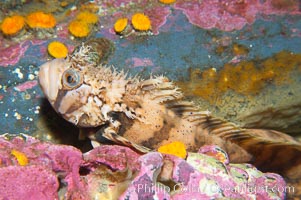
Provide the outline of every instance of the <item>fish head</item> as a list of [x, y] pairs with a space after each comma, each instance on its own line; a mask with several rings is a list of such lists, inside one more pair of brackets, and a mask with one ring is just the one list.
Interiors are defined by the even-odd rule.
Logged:
[[[105, 109], [101, 109], [103, 105], [103, 100], [99, 99], [97, 92], [95, 93], [97, 89], [94, 84], [85, 79], [85, 71], [80, 67], [74, 67], [73, 63], [68, 59], [55, 59], [46, 63], [45, 63], [40, 67], [39, 76], [39, 82], [43, 92], [55, 111], [68, 121], [80, 127], [95, 127], [104, 124], [107, 120], [102, 112]], [[111, 110], [107, 109], [108, 113]]]
[[39, 78], [39, 82], [42, 89], [46, 97], [53, 107], [57, 99], [59, 91], [63, 88], [62, 81], [62, 75], [66, 69], [68, 69], [67, 63], [66, 63], [64, 59], [55, 59], [51, 61], [46, 63], [44, 63], [41, 67], [40, 65]]

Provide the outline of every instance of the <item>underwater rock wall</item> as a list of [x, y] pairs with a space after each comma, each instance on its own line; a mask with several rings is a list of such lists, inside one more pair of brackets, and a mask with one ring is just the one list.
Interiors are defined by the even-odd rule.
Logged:
[[[256, 0], [234, 1], [230, 0], [216, 1], [179, 0], [173, 1], [164, 0], [152, 1], [148, 0], [88, 1], [50, 1], [29, 0], [25, 1], [0, 1], [0, 111], [0, 133], [25, 133], [47, 141], [78, 146], [82, 145], [78, 138], [78, 129], [60, 118], [46, 101], [39, 87], [37, 77], [40, 65], [53, 58], [62, 57], [73, 51], [74, 47], [91, 38], [105, 37], [113, 41], [115, 51], [105, 62], [119, 70], [125, 70], [131, 75], [138, 75], [145, 79], [151, 75], [165, 75], [182, 89], [188, 99], [195, 101], [202, 110], [208, 110], [215, 115], [248, 128], [272, 128], [299, 136], [301, 128], [300, 105], [301, 88], [300, 83], [301, 24], [300, 17], [300, 1], [288, 0]], [[57, 188], [57, 181], [49, 170], [27, 167], [28, 173], [35, 170], [41, 170], [41, 181], [44, 181], [46, 172], [50, 174], [50, 181]], [[12, 167], [6, 169], [5, 173], [19, 169]], [[125, 181], [123, 186], [130, 184]], [[20, 162], [27, 163], [26, 159]], [[296, 196], [301, 194], [296, 192]]]

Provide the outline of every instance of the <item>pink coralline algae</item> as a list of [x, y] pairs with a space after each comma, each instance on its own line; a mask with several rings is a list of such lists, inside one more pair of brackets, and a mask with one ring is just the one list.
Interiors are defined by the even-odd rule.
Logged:
[[160, 7], [158, 6], [144, 11], [150, 18], [152, 25], [152, 32], [154, 35], [158, 35], [160, 27], [161, 27], [166, 23], [167, 19], [167, 18], [171, 13], [170, 8], [166, 7]]
[[173, 5], [175, 9], [182, 10], [187, 17], [190, 22], [191, 23], [205, 29], [217, 28], [221, 30], [227, 31], [238, 30], [242, 29], [245, 25], [253, 23], [258, 15], [283, 14], [289, 13], [290, 14], [301, 14], [299, 10], [299, 5], [298, 1], [290, 1], [274, 0], [268, 0], [264, 1], [258, 0], [217, 0], [205, 0], [201, 1], [189, 0], [179, 0]]
[[[157, 199], [161, 200], [194, 199], [215, 199], [219, 198], [244, 199], [285, 199], [285, 183], [280, 175], [269, 173], [262, 173], [253, 166], [248, 164], [229, 164], [216, 159], [220, 157], [227, 158], [223, 151], [215, 146], [206, 146], [201, 148], [199, 152], [207, 153], [188, 153], [187, 160], [171, 155], [152, 152], [142, 155], [126, 147], [115, 145], [103, 145], [83, 154], [76, 148], [65, 145], [57, 145], [46, 142], [42, 142], [29, 136], [18, 137], [9, 135], [0, 136], [0, 199], [80, 199], [84, 200], [93, 199], [104, 199], [110, 197], [110, 199]], [[26, 159], [26, 165], [20, 165], [20, 159]], [[18, 151], [22, 158], [17, 158], [18, 154], [11, 154]]]
[[147, 0], [143, 1], [135, 0], [120, 0], [111, 2], [96, 0], [95, 3], [102, 7], [104, 14], [111, 14], [114, 16], [109, 19], [103, 19], [110, 28], [111, 26], [110, 33], [116, 34], [111, 25], [119, 18], [124, 17], [130, 19], [133, 14], [138, 11], [143, 13], [149, 17], [151, 21], [151, 29], [154, 35], [159, 34], [160, 28], [164, 31], [167, 18], [174, 17], [170, 14], [175, 10], [181, 10], [191, 23], [199, 27], [206, 29], [216, 28], [225, 31], [241, 30], [245, 25], [254, 23], [256, 19], [261, 16], [278, 15], [288, 14], [293, 15], [300, 15], [301, 13], [299, 6], [299, 1], [291, 0], [210, 0], [178, 0], [174, 3], [169, 5], [163, 4], [158, 1], [153, 1]]
[[13, 45], [8, 46], [10, 47], [0, 46], [0, 53], [1, 51], [0, 58], [0, 66], [2, 66], [6, 67], [10, 65], [14, 65], [18, 63], [21, 57], [23, 57], [25, 53], [29, 46], [30, 45], [26, 42], [21, 42], [21, 43]]
[[[277, 187], [284, 189], [285, 183], [278, 174], [262, 173], [251, 165], [245, 164], [235, 164], [226, 165], [212, 157], [197, 153], [189, 153], [187, 161], [171, 155], [163, 155], [157, 152], [153, 152], [139, 157], [138, 161], [141, 165], [138, 175], [134, 179], [129, 185], [127, 190], [119, 199], [208, 199], [224, 198], [243, 199], [252, 199], [261, 197], [264, 199], [272, 199], [277, 198], [284, 199], [285, 195], [282, 190], [275, 190], [275, 194], [270, 192], [271, 189]], [[159, 182], [164, 176], [164, 181], [174, 182], [172, 185], [164, 185]], [[267, 188], [266, 190], [261, 188]]]
[[32, 165], [30, 166], [19, 167], [17, 166], [12, 166], [4, 167], [0, 168], [0, 195], [1, 199], [11, 199], [9, 200], [18, 199], [30, 199], [53, 200], [58, 199], [57, 191], [59, 187], [59, 183], [55, 173], [50, 170], [46, 168], [41, 166]]
[[22, 92], [28, 89], [30, 89], [34, 87], [38, 84], [38, 81], [36, 80], [32, 80], [34, 81], [27, 81], [14, 87], [15, 89], [16, 90], [20, 92]]
[[131, 68], [140, 67], [154, 66], [154, 64], [151, 59], [147, 58], [140, 58], [134, 57], [125, 61], [127, 62], [125, 63], [129, 63], [128, 64]]
[[[6, 185], [0, 185], [0, 191], [6, 190], [9, 191], [14, 190], [7, 199], [58, 199], [58, 177], [64, 183], [66, 191], [64, 195], [65, 199], [70, 199], [74, 196], [83, 197], [77, 199], [88, 199], [84, 192], [80, 195], [78, 194], [85, 190], [85, 185], [81, 180], [78, 172], [80, 165], [83, 161], [81, 152], [72, 146], [56, 145], [40, 141], [28, 136], [23, 137], [13, 137], [9, 139], [2, 135], [0, 138], [0, 174], [4, 174], [9, 171], [14, 171], [14, 178], [7, 176], [0, 176], [0, 182]], [[20, 166], [15, 156], [11, 152], [14, 150], [22, 153], [27, 156], [28, 164], [25, 166]], [[0, 192], [0, 199], [5, 199], [7, 194], [4, 192]], [[42, 198], [30, 198], [35, 196], [41, 194], [41, 189], [44, 196], [36, 196]], [[16, 184], [18, 185], [18, 189], [16, 191]]]
[[[103, 163], [110, 167], [111, 169], [115, 171], [117, 170], [122, 171], [127, 169], [127, 168], [131, 170], [139, 170], [140, 168], [140, 164], [136, 162], [137, 160], [140, 156], [141, 155], [137, 153], [126, 147], [120, 146], [115, 146], [117, 147], [104, 145], [100, 148], [96, 148], [88, 152], [83, 155], [87, 166], [92, 165]], [[131, 163], [131, 165], [128, 164]]]

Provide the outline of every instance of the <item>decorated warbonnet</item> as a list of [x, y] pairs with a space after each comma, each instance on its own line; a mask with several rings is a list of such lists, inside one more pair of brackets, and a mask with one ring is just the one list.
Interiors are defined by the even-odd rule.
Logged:
[[252, 160], [255, 165], [267, 170], [272, 170], [289, 175], [290, 170], [297, 169], [301, 159], [301, 144], [290, 136], [276, 131], [256, 129], [242, 129], [231, 123], [212, 117], [208, 111], [202, 111], [191, 102], [183, 100], [183, 94], [173, 83], [163, 76], [158, 76], [143, 80], [138, 77], [129, 77], [126, 73], [117, 71], [113, 66], [105, 66], [103, 58], [107, 59], [108, 55], [106, 49], [112, 50], [112, 44], [105, 38], [101, 38], [81, 45], [70, 55], [65, 59], [56, 59], [43, 64], [40, 69], [39, 79], [42, 89], [53, 108], [63, 117], [70, 122], [80, 127], [100, 127], [96, 133], [87, 135], [93, 141], [100, 141], [105, 138], [117, 143], [133, 147], [140, 151], [145, 152], [174, 141], [180, 141], [184, 143], [189, 151], [197, 151], [203, 144], [215, 144], [224, 149], [229, 155], [231, 162], [243, 162]]

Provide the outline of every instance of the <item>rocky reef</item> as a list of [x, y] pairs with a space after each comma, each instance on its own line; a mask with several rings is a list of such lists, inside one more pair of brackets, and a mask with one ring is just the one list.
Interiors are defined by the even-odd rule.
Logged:
[[203, 146], [198, 153], [188, 153], [186, 160], [169, 154], [162, 154], [158, 152], [152, 152], [142, 155], [126, 147], [115, 145], [103, 145], [83, 154], [80, 150], [68, 145], [57, 145], [40, 141], [27, 135], [17, 136], [7, 134], [0, 137], [0, 176], [0, 199], [7, 199], [88, 199], [181, 199], [185, 198], [208, 199], [230, 198], [235, 199], [252, 199], [256, 198], [269, 199], [284, 199], [289, 189], [281, 176], [273, 173], [262, 173], [250, 164], [230, 164], [227, 156], [218, 146]]

